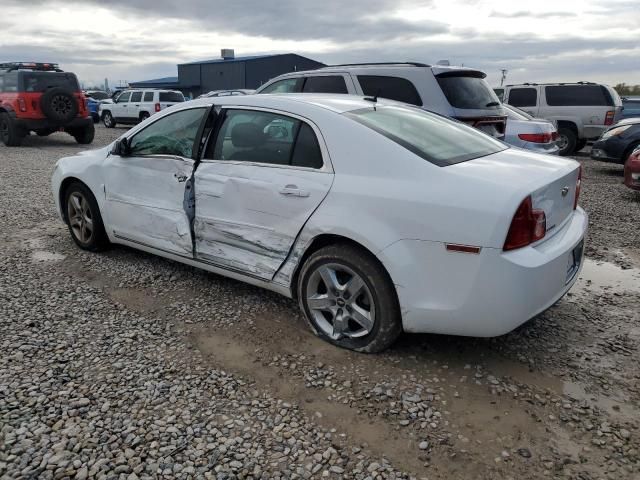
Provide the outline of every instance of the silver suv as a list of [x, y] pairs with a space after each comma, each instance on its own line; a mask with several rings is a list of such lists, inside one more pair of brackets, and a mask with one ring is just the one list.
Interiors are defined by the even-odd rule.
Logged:
[[495, 137], [503, 139], [505, 134], [506, 114], [499, 100], [484, 79], [487, 75], [480, 71], [468, 68], [436, 65], [432, 66], [419, 63], [373, 63], [330, 66], [310, 71], [295, 72], [282, 75], [271, 80], [259, 88], [255, 93], [337, 93], [386, 98], [412, 104], [471, 125]]
[[560, 83], [540, 84], [528, 83], [517, 85], [509, 85], [505, 87], [504, 102], [521, 109], [534, 117], [542, 118], [557, 123], [559, 138], [560, 155], [569, 155], [582, 149], [590, 139], [596, 139], [610, 126], [616, 123], [621, 118], [622, 102], [616, 91], [611, 87], [606, 85], [586, 82]]

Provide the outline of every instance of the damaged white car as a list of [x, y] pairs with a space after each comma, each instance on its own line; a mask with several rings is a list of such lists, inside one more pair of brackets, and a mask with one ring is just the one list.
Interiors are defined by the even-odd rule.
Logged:
[[109, 146], [58, 160], [52, 180], [55, 202], [78, 247], [96, 252], [113, 243], [126, 245], [279, 292], [298, 300], [311, 329], [320, 337], [339, 346], [363, 352], [377, 352], [389, 346], [402, 331], [494, 337], [506, 333], [556, 303], [574, 283], [582, 262], [587, 216], [577, 204], [582, 173], [578, 162], [514, 149], [474, 129], [419, 109], [389, 101], [340, 95], [260, 95], [201, 99], [170, 108], [138, 125]]

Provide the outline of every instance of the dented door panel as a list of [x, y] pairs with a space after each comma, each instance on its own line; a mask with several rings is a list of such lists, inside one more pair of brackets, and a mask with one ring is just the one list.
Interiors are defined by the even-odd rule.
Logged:
[[196, 211], [194, 225], [196, 258], [240, 271], [262, 279], [271, 279], [287, 256], [301, 228], [329, 191], [333, 178], [332, 173], [322, 171], [251, 164], [239, 162], [205, 161], [199, 165], [195, 175], [195, 193]]
[[193, 251], [189, 219], [185, 206], [185, 189], [191, 187], [188, 181], [192, 174], [194, 162], [192, 160], [168, 156], [130, 157], [123, 158], [112, 154], [107, 160], [109, 164], [105, 171], [106, 223], [114, 236], [179, 255], [192, 257]]

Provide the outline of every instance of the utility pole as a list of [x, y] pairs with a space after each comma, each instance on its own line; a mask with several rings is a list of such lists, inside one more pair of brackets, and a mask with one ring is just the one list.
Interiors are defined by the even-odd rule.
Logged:
[[506, 78], [508, 71], [507, 69], [501, 69], [501, 82], [500, 86], [502, 87]]

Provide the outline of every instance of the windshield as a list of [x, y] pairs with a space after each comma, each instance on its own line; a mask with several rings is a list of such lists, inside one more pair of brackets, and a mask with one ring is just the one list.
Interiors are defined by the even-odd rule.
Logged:
[[436, 77], [439, 84], [448, 101], [454, 108], [465, 109], [499, 109], [501, 106], [499, 99], [483, 78], [472, 72], [473, 75], [457, 72], [455, 74], [449, 73], [439, 75]]
[[79, 90], [79, 86], [75, 75], [71, 73], [49, 72], [24, 72], [22, 75], [22, 91], [27, 92], [43, 92], [50, 88], [59, 87], [63, 87], [71, 90], [75, 92]]
[[507, 118], [517, 120], [531, 120], [534, 118], [522, 110], [516, 107], [510, 106], [512, 105], [503, 104], [503, 107], [507, 114]]
[[506, 145], [479, 131], [463, 124], [417, 108], [394, 106], [378, 106], [344, 113], [345, 115], [381, 134], [422, 158], [441, 167], [463, 162], [507, 149]]

